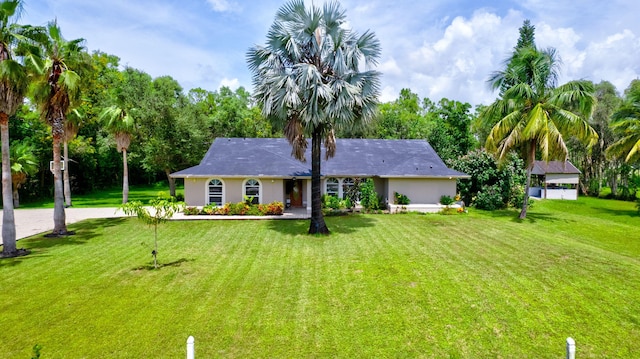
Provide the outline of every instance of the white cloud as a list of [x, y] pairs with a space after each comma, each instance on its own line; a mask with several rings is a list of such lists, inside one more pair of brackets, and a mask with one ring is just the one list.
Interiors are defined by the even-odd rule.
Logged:
[[225, 78], [224, 78], [220, 81], [220, 85], [219, 88], [222, 87], [227, 87], [234, 91], [240, 87], [240, 83], [238, 79], [236, 78], [231, 79]]
[[240, 11], [240, 7], [237, 3], [228, 1], [229, 0], [207, 0], [207, 1], [215, 11], [222, 12], [229, 12]]
[[[582, 78], [594, 81], [609, 80], [622, 92], [633, 79], [640, 77], [640, 23], [635, 18], [640, 11], [640, 2], [625, 0], [583, 0], [578, 8], [573, 2], [546, 0], [526, 0], [515, 2], [499, 2], [487, 0], [436, 0], [424, 1], [402, 0], [341, 0], [350, 26], [361, 33], [368, 29], [375, 33], [382, 45], [382, 53], [377, 70], [383, 72], [381, 101], [393, 100], [405, 88], [436, 101], [443, 97], [473, 104], [490, 103], [497, 95], [489, 89], [486, 80], [492, 72], [500, 69], [516, 43], [523, 20], [528, 17], [536, 28], [536, 41], [539, 47], [555, 47], [563, 61], [560, 83]], [[171, 75], [187, 90], [196, 87], [214, 90], [222, 85], [251, 88], [251, 77], [246, 65], [245, 53], [251, 45], [264, 43], [267, 32], [283, 0], [215, 0], [178, 2], [165, 0], [110, 0], [108, 7], [102, 3], [83, 0], [29, 0], [23, 21], [35, 25], [41, 25], [56, 17], [67, 39], [84, 37], [90, 50], [100, 50], [120, 57], [122, 64], [138, 68], [154, 76]]]

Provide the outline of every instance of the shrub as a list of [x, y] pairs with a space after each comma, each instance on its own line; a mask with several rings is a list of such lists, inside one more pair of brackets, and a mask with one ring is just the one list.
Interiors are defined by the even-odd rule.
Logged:
[[196, 207], [185, 207], [185, 208], [183, 211], [184, 215], [196, 215], [200, 214], [200, 210]]
[[474, 203], [475, 207], [479, 209], [488, 210], [494, 210], [506, 207], [505, 206], [500, 187], [497, 185], [490, 185], [492, 186], [487, 186], [477, 193]]
[[454, 201], [452, 197], [447, 195], [444, 195], [440, 197], [440, 203], [443, 205], [447, 206], [451, 205]]
[[[517, 208], [522, 208], [524, 200], [525, 189], [524, 185], [516, 185], [511, 191], [509, 200], [508, 204], [510, 207]], [[529, 201], [527, 206], [531, 206], [532, 201]]]
[[368, 178], [361, 187], [361, 199], [360, 203], [365, 210], [376, 210], [379, 204], [378, 202], [378, 198], [373, 181], [372, 179]]
[[231, 210], [231, 204], [229, 203], [225, 203], [225, 205], [221, 207], [216, 208], [215, 213], [213, 214], [220, 215], [226, 215], [230, 214]]
[[408, 205], [410, 204], [410, 200], [406, 195], [396, 192], [394, 192], [394, 202], [395, 204], [404, 205]]
[[284, 203], [279, 201], [275, 201], [266, 205], [266, 210], [265, 214], [268, 215], [282, 215], [284, 211]]
[[[509, 154], [507, 159], [499, 165], [497, 161], [488, 153], [484, 150], [475, 150], [460, 158], [449, 161], [449, 165], [454, 169], [466, 173], [472, 177], [468, 179], [457, 180], [457, 186], [463, 201], [467, 204], [472, 205], [479, 197], [483, 203], [476, 207], [480, 208], [486, 205], [487, 195], [486, 191], [487, 187], [491, 187], [499, 192], [501, 198], [502, 204], [499, 206], [492, 205], [491, 207], [503, 208], [509, 204], [517, 203], [520, 193], [512, 193], [520, 186], [524, 186], [526, 178], [526, 172], [523, 160], [514, 153]], [[481, 196], [479, 192], [485, 192]], [[524, 190], [521, 195], [524, 196]]]
[[215, 204], [208, 204], [203, 207], [202, 212], [203, 214], [212, 215], [216, 213], [217, 207]]
[[246, 215], [249, 210], [250, 206], [245, 202], [237, 202], [239, 203], [234, 203], [230, 204], [230, 209], [229, 214], [234, 215]]

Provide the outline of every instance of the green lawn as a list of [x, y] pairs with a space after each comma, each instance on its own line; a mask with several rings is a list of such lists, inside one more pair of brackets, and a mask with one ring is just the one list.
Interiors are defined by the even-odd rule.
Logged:
[[[110, 207], [117, 207], [122, 204], [122, 186], [107, 190], [101, 190], [85, 194], [72, 194], [72, 203], [73, 207], [80, 208]], [[152, 185], [140, 185], [130, 186], [129, 201], [138, 200], [146, 203], [150, 200], [158, 197], [160, 194], [168, 196], [169, 192], [168, 186], [166, 182], [160, 182]], [[53, 198], [29, 202], [27, 201], [21, 201], [20, 208], [54, 208], [54, 203]], [[183, 186], [177, 186], [177, 194], [184, 193]]]
[[28, 358], [35, 343], [43, 346], [42, 358], [184, 358], [186, 337], [193, 335], [196, 340], [196, 358], [393, 357], [458, 358], [564, 358], [566, 337], [576, 339], [578, 358], [631, 358], [640, 352], [640, 221], [633, 203], [584, 198], [576, 202], [536, 201], [526, 221], [516, 221], [517, 211], [486, 212], [472, 211], [467, 215], [359, 215], [326, 219], [333, 234], [328, 237], [304, 236], [308, 221], [175, 221], [159, 227], [159, 262], [165, 265], [159, 270], [150, 270], [152, 230], [133, 219], [91, 220], [69, 226], [78, 235], [57, 240], [36, 236], [18, 243], [34, 251], [28, 257], [0, 260], [0, 357]]

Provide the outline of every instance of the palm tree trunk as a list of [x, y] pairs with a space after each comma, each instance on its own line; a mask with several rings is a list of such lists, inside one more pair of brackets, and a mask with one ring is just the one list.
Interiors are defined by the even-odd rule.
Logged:
[[72, 205], [71, 200], [71, 191], [69, 175], [69, 167], [70, 163], [68, 153], [68, 143], [65, 139], [63, 146], [63, 157], [65, 161], [65, 169], [63, 172], [64, 192], [64, 199], [66, 207], [70, 207]]
[[312, 193], [311, 220], [308, 234], [329, 234], [330, 232], [324, 220], [322, 212], [321, 183], [321, 145], [322, 139], [320, 130], [316, 128], [313, 132], [312, 137], [312, 184], [311, 189]]
[[122, 152], [123, 154], [123, 190], [122, 192], [123, 196], [122, 203], [125, 204], [128, 202], [129, 187], [128, 174], [127, 150], [123, 148]]
[[528, 205], [529, 197], [529, 190], [530, 188], [532, 171], [535, 160], [535, 155], [536, 149], [535, 142], [531, 142], [529, 146], [527, 153], [526, 163], [527, 165], [527, 169], [526, 173], [527, 175], [525, 187], [525, 191], [524, 195], [522, 208], [519, 217], [521, 219], [525, 219], [527, 214]]
[[171, 173], [169, 168], [165, 168], [165, 173], [167, 177], [169, 184], [170, 196], [175, 197], [176, 197], [176, 184], [175, 179], [170, 176], [170, 172]]
[[15, 185], [13, 187], [13, 195], [12, 193], [13, 201], [13, 207], [15, 208], [19, 208], [19, 192]]
[[6, 257], [9, 256], [14, 256], [17, 254], [16, 241], [16, 234], [14, 214], [11, 174], [9, 138], [8, 117], [6, 113], [0, 112], [0, 134], [2, 158], [2, 189], [3, 207], [2, 238], [3, 250], [2, 255]]
[[66, 235], [67, 233], [65, 211], [64, 206], [62, 173], [61, 168], [61, 154], [60, 152], [61, 136], [63, 132], [62, 127], [62, 119], [54, 121], [52, 125], [53, 139], [53, 164], [54, 186], [54, 228], [52, 234], [55, 235]]

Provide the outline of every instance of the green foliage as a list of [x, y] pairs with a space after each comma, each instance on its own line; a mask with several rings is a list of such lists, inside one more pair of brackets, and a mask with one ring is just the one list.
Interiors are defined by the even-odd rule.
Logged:
[[219, 207], [214, 204], [205, 205], [200, 211], [197, 207], [186, 207], [183, 212], [186, 215], [241, 215], [263, 216], [266, 215], [282, 215], [284, 212], [284, 203], [279, 201], [275, 201], [268, 204], [254, 204], [250, 202], [244, 201], [243, 202], [233, 203], [227, 203]]
[[323, 214], [328, 215], [338, 215], [343, 214], [344, 210], [353, 208], [353, 202], [348, 198], [344, 199], [340, 199], [337, 197], [324, 194], [322, 198], [322, 206]]
[[427, 139], [436, 152], [445, 162], [465, 155], [471, 150], [477, 146], [477, 142], [470, 131], [473, 118], [471, 112], [471, 105], [467, 103], [463, 103], [443, 98], [436, 104], [425, 98], [424, 105], [427, 112], [430, 116], [430, 129]]
[[370, 211], [386, 210], [387, 208], [386, 204], [383, 197], [377, 194], [373, 180], [368, 177], [360, 187], [361, 194], [360, 197], [360, 203], [365, 211], [372, 212]]
[[32, 354], [31, 359], [39, 359], [41, 356], [42, 345], [38, 344], [35, 344], [32, 349]]
[[447, 206], [452, 205], [450, 204], [454, 203], [454, 199], [450, 196], [446, 195], [442, 195], [440, 198], [440, 204]]
[[635, 79], [630, 85], [625, 92], [625, 100], [622, 106], [613, 114], [612, 119], [611, 127], [619, 139], [607, 149], [607, 153], [610, 157], [623, 159], [628, 163], [633, 163], [640, 160], [640, 80]]
[[394, 192], [394, 202], [395, 204], [404, 205], [409, 205], [410, 203], [410, 199], [405, 194], [397, 193], [399, 192]]
[[484, 187], [477, 193], [473, 203], [476, 208], [486, 210], [495, 210], [499, 209], [504, 208], [505, 205], [504, 198], [501, 192], [501, 188], [497, 183], [492, 185], [488, 185]]
[[[185, 207], [183, 211], [184, 215], [196, 215], [200, 214], [201, 210], [196, 207]], [[204, 207], [202, 211], [204, 213], [206, 213], [204, 209]]]
[[[483, 150], [477, 150], [457, 159], [448, 162], [453, 169], [469, 174], [472, 178], [458, 180], [457, 187], [465, 204], [484, 209], [495, 208], [502, 208], [510, 204], [520, 203], [517, 197], [524, 196], [524, 186], [526, 179], [523, 160], [516, 155], [512, 153], [500, 164], [489, 154]], [[499, 200], [496, 192], [499, 194]]]
[[164, 196], [152, 200], [148, 203], [150, 208], [145, 207], [140, 201], [131, 201], [124, 204], [119, 207], [126, 215], [134, 215], [146, 224], [154, 227], [154, 248], [152, 252], [152, 255], [154, 259], [154, 268], [158, 268], [157, 259], [158, 250], [157, 239], [158, 239], [157, 234], [158, 225], [167, 221], [176, 213], [183, 209], [185, 203], [177, 202], [172, 198], [168, 199]]

